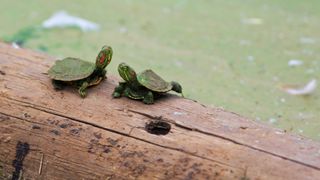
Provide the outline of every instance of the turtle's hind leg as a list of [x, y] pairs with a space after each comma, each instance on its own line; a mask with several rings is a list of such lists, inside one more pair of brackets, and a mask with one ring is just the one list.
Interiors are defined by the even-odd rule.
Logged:
[[56, 80], [52, 80], [52, 84], [55, 90], [62, 90], [63, 89], [65, 85], [63, 81]]
[[86, 90], [89, 85], [90, 84], [86, 81], [84, 81], [81, 85], [78, 90], [79, 93], [82, 98], [85, 98], [87, 94], [86, 91]]
[[117, 87], [116, 86], [112, 95], [114, 98], [118, 98], [121, 97], [121, 96], [126, 88], [126, 83], [124, 82], [119, 82], [119, 85]]
[[152, 91], [148, 91], [143, 98], [143, 102], [146, 104], [153, 104], [154, 102], [154, 97]]

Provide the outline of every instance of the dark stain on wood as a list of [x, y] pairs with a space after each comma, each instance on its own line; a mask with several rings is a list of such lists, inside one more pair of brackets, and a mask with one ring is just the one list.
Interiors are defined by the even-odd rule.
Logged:
[[80, 135], [80, 130], [81, 132], [82, 128], [74, 128], [76, 129], [71, 129], [70, 132], [72, 135]]
[[66, 128], [70, 125], [66, 123], [62, 123], [64, 124], [60, 124], [59, 127], [64, 129], [65, 128]]
[[54, 129], [55, 130], [51, 130], [50, 132], [56, 135], [60, 135], [60, 132], [59, 131]]
[[16, 146], [16, 153], [15, 158], [12, 163], [12, 164], [15, 169], [12, 175], [12, 180], [18, 180], [20, 176], [20, 173], [22, 173], [23, 167], [23, 163], [24, 159], [28, 153], [30, 149], [30, 148], [29, 144], [25, 142], [23, 143], [19, 141], [18, 142]]
[[108, 143], [109, 143], [113, 146], [116, 146], [118, 142], [118, 140], [114, 140], [114, 139], [108, 137], [107, 139]]
[[6, 73], [4, 71], [0, 70], [0, 75], [6, 75]]
[[96, 137], [94, 138], [101, 139], [102, 138], [101, 133], [94, 132], [93, 135]]
[[25, 118], [30, 118], [31, 117], [28, 113], [24, 113], [23, 116]]
[[41, 127], [37, 125], [32, 125], [32, 129], [41, 129]]
[[171, 125], [168, 123], [163, 121], [157, 120], [153, 120], [146, 124], [145, 129], [148, 133], [158, 135], [164, 135], [168, 134], [171, 128]]

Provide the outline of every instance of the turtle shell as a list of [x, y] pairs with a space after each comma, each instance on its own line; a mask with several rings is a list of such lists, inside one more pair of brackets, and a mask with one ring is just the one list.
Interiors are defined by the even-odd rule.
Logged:
[[172, 85], [164, 80], [158, 75], [154, 72], [152, 70], [148, 69], [138, 74], [137, 77], [138, 82], [143, 86], [153, 91], [158, 92], [166, 92], [171, 90], [172, 89]]
[[83, 79], [88, 77], [89, 76], [94, 72], [95, 68], [95, 64], [76, 58], [73, 58], [69, 57], [62, 60], [57, 60], [53, 66], [48, 70], [48, 73], [49, 77], [55, 80], [68, 81], [73, 81]]

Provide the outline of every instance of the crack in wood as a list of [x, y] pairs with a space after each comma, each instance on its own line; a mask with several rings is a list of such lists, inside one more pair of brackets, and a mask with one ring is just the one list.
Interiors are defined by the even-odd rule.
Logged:
[[195, 128], [191, 128], [179, 123], [169, 119], [162, 116], [155, 116], [142, 112], [134, 110], [129, 109], [127, 110], [133, 113], [136, 113], [149, 118], [152, 119], [160, 120], [168, 122], [173, 124], [177, 127], [190, 131], [195, 131], [201, 133], [218, 138], [231, 142], [235, 144], [247, 147], [253, 150], [254, 150], [268, 154], [286, 160], [305, 166], [312, 168], [316, 170], [320, 170], [320, 167], [314, 166], [294, 159], [288, 158], [284, 156], [271, 152], [261, 149], [245, 144], [229, 138], [216, 134], [200, 130], [200, 129]]
[[[30, 107], [33, 108], [35, 106], [45, 109], [51, 110], [53, 113], [63, 113], [58, 111], [57, 111], [54, 109], [53, 109], [46, 107], [38, 105], [33, 104], [28, 102], [16, 99], [9, 97], [3, 96], [4, 98], [14, 101], [21, 103], [23, 104], [22, 105], [26, 107]], [[28, 106], [23, 105], [24, 104], [30, 105]], [[1, 93], [0, 95], [1, 97]]]

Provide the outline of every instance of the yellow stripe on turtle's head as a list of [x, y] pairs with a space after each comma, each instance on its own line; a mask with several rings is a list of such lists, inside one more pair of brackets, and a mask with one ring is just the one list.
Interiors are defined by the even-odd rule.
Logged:
[[118, 67], [118, 71], [120, 75], [126, 82], [130, 82], [131, 80], [131, 82], [136, 80], [136, 73], [130, 66], [125, 63], [120, 63]]

